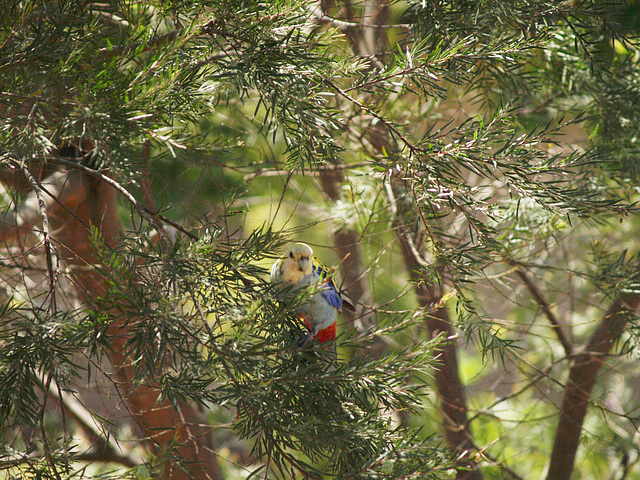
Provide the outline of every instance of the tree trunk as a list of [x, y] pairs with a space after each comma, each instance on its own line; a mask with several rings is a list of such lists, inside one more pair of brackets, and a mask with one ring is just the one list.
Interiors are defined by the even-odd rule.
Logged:
[[583, 352], [575, 356], [570, 371], [561, 406], [559, 422], [556, 433], [548, 471], [547, 480], [569, 480], [573, 470], [584, 418], [587, 412], [589, 399], [601, 367], [608, 353], [624, 331], [629, 319], [640, 303], [640, 294], [633, 293], [621, 295], [610, 307], [591, 336], [589, 341]]
[[428, 282], [421, 271], [421, 266], [407, 238], [407, 233], [401, 221], [396, 219], [395, 224], [405, 264], [412, 280], [419, 305], [426, 311], [424, 322], [430, 337], [434, 338], [439, 335], [443, 335], [445, 340], [434, 352], [439, 364], [433, 373], [441, 404], [440, 410], [443, 418], [444, 435], [450, 450], [459, 456], [457, 474], [456, 478], [460, 480], [481, 480], [483, 477], [476, 463], [470, 456], [477, 450], [473, 444], [467, 414], [465, 389], [459, 377], [456, 346], [454, 338], [455, 333], [445, 306], [441, 303], [442, 295], [438, 286]]
[[[372, 295], [366, 274], [360, 247], [360, 239], [358, 234], [355, 230], [341, 229], [334, 233], [334, 244], [340, 259], [344, 290], [348, 297], [354, 302], [355, 312], [343, 309], [343, 315], [356, 330], [362, 330], [376, 325], [376, 317], [372, 302]], [[320, 172], [320, 178], [324, 193], [334, 203], [340, 199], [339, 189], [344, 179], [342, 171], [337, 169], [331, 170], [325, 169]], [[379, 356], [385, 348], [384, 342], [378, 340], [369, 348], [369, 353], [375, 356]]]

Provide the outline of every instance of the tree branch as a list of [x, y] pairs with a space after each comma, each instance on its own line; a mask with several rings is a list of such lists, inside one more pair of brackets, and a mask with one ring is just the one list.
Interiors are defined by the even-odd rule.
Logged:
[[309, 8], [310, 13], [319, 24], [328, 24], [344, 30], [358, 28], [377, 29], [404, 28], [409, 29], [413, 28], [413, 24], [403, 24], [397, 23], [391, 24], [359, 23], [352, 21], [348, 21], [337, 19], [326, 14], [322, 10], [319, 6], [313, 8]]
[[180, 225], [147, 207], [140, 202], [127, 190], [118, 182], [98, 171], [85, 166], [75, 161], [68, 160], [58, 157], [48, 157], [47, 161], [79, 170], [92, 176], [108, 184], [124, 196], [138, 212], [150, 225], [154, 226], [163, 239], [170, 244], [171, 242], [162, 228], [158, 226], [156, 222], [152, 216], [171, 226], [194, 240], [198, 240], [198, 237], [185, 229]]
[[[16, 205], [13, 209], [0, 214], [0, 240], [4, 241], [15, 238], [22, 232], [25, 233], [31, 230], [34, 225], [42, 218], [40, 199], [33, 188], [20, 203]], [[45, 210], [49, 210], [55, 202], [55, 197], [59, 196], [63, 188], [66, 175], [66, 172], [55, 172], [45, 179], [48, 185], [47, 191], [51, 193], [44, 201]], [[42, 190], [42, 184], [40, 186]]]
[[68, 412], [93, 443], [95, 452], [100, 461], [115, 462], [129, 467], [133, 467], [142, 463], [142, 459], [138, 458], [128, 451], [124, 451], [111, 435], [104, 433], [103, 427], [99, 424], [91, 413], [74, 396], [59, 388], [54, 379], [49, 382], [44, 380], [44, 376], [40, 374], [39, 378], [42, 386], [49, 396], [61, 403], [66, 412]]
[[[360, 162], [358, 163], [340, 164], [336, 165], [332, 164], [318, 166], [312, 171], [305, 171], [304, 175], [322, 177], [322, 176], [333, 172], [361, 168], [371, 168], [371, 162]], [[264, 168], [244, 176], [244, 182], [248, 182], [258, 177], [263, 178], [261, 177], [287, 176], [291, 174], [291, 170], [285, 170], [269, 168]]]
[[563, 326], [552, 311], [550, 306], [537, 287], [532, 281], [524, 270], [524, 266], [514, 260], [507, 260], [507, 263], [512, 266], [516, 267], [516, 273], [531, 294], [542, 310], [551, 324], [552, 328], [562, 345], [567, 357], [571, 356], [573, 353], [573, 346], [565, 334]]
[[358, 100], [353, 97], [328, 78], [323, 79], [326, 84], [337, 92], [351, 103], [357, 106], [381, 122], [389, 132], [398, 137], [406, 147], [410, 150], [412, 154], [423, 152], [427, 152], [427, 150], [412, 143], [388, 120]]
[[31, 173], [25, 164], [9, 159], [10, 163], [16, 167], [21, 169], [31, 185], [37, 201], [38, 211], [42, 221], [43, 240], [45, 252], [45, 256], [49, 282], [49, 290], [50, 306], [53, 312], [57, 312], [56, 297], [56, 275], [58, 268], [54, 270], [53, 265], [53, 257], [52, 253], [53, 247], [51, 243], [51, 235], [49, 225], [49, 220], [47, 212], [47, 205], [42, 194], [42, 189], [39, 183]]

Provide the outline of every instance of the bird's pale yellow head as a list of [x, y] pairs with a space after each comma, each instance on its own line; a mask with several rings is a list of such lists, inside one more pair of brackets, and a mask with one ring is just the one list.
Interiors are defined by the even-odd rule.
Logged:
[[302, 243], [295, 243], [288, 247], [283, 257], [283, 269], [288, 281], [295, 283], [304, 277], [312, 273], [312, 264], [313, 250], [309, 245]]

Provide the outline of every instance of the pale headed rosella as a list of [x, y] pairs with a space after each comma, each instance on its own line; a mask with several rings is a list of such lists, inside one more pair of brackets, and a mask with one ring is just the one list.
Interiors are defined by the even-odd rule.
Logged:
[[303, 320], [310, 332], [300, 341], [300, 346], [305, 345], [312, 337], [322, 343], [334, 340], [336, 333], [337, 314], [341, 311], [343, 304], [342, 296], [330, 276], [328, 269], [313, 256], [313, 250], [309, 245], [302, 243], [296, 243], [289, 246], [282, 257], [276, 260], [271, 269], [271, 282], [285, 286], [290, 286], [295, 290], [311, 287], [312, 294], [303, 304], [296, 308], [296, 314]]

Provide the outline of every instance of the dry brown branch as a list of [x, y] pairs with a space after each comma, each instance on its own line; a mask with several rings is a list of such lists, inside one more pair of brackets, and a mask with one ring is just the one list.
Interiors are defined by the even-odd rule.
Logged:
[[34, 226], [41, 217], [41, 206], [40, 202], [42, 199], [46, 211], [51, 211], [55, 203], [55, 197], [58, 197], [63, 189], [66, 176], [66, 172], [56, 172], [46, 178], [46, 183], [42, 182], [40, 186], [41, 190], [45, 184], [47, 191], [52, 193], [45, 198], [39, 199], [35, 190], [31, 190], [22, 201], [11, 210], [4, 212], [0, 215], [0, 240], [5, 241], [15, 238], [19, 235], [31, 231]]
[[11, 161], [15, 167], [21, 169], [31, 185], [32, 189], [37, 201], [38, 212], [42, 221], [42, 229], [44, 249], [49, 282], [49, 293], [50, 305], [54, 313], [57, 309], [56, 302], [56, 284], [57, 266], [54, 270], [53, 261], [53, 247], [51, 241], [51, 234], [49, 226], [49, 217], [47, 211], [47, 206], [42, 193], [42, 189], [39, 183], [29, 170], [26, 165], [22, 165], [15, 161]]

